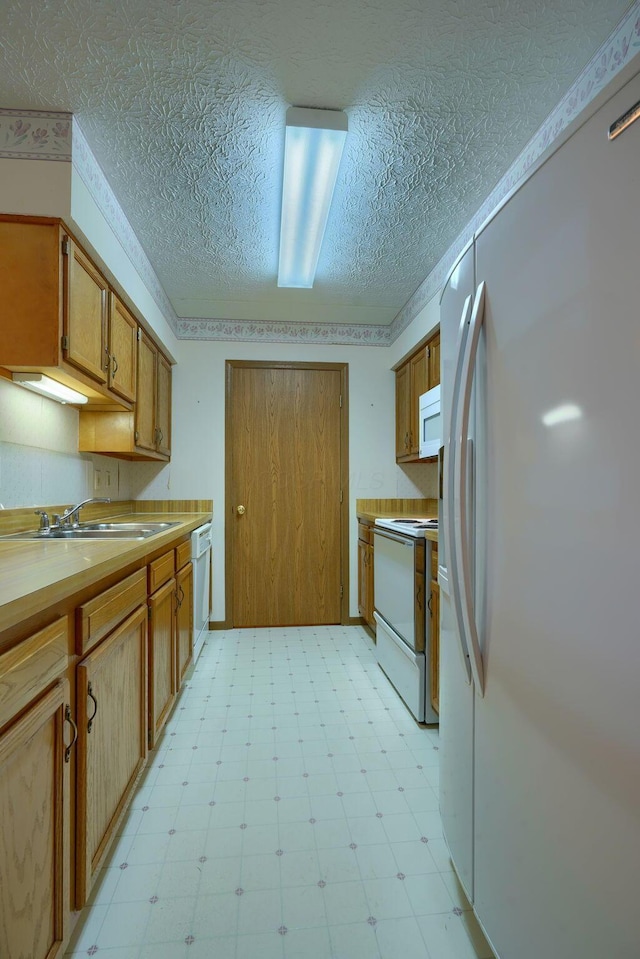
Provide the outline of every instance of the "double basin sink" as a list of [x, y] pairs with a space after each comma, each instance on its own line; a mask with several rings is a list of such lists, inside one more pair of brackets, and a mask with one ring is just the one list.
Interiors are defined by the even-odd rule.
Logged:
[[66, 526], [26, 531], [0, 536], [0, 540], [74, 540], [145, 539], [179, 524], [178, 522], [95, 522], [66, 527]]

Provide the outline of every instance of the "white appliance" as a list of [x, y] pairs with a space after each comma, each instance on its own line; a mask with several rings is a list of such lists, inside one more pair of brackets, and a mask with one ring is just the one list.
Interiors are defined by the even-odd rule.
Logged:
[[601, 94], [598, 111], [576, 123], [571, 135], [483, 226], [449, 278], [441, 302], [441, 352], [445, 449], [439, 560], [441, 615], [440, 739], [442, 823], [454, 866], [498, 959], [629, 959], [640, 956], [640, 926], [637, 920], [637, 879], [640, 860], [640, 675], [638, 478], [640, 474], [640, 328], [637, 281], [640, 246], [640, 123], [631, 124], [616, 140], [608, 140], [608, 127], [640, 100], [640, 75], [618, 92]]
[[420, 430], [419, 453], [420, 458], [437, 457], [442, 443], [441, 398], [441, 386], [437, 385], [419, 397], [419, 422]]
[[376, 631], [376, 652], [378, 663], [415, 718], [420, 722], [437, 723], [438, 717], [431, 705], [431, 700], [426, 688], [430, 673], [430, 633], [424, 570], [430, 568], [430, 544], [425, 539], [426, 530], [437, 528], [437, 521], [414, 518], [386, 519], [378, 518], [374, 526], [374, 587]]
[[201, 651], [210, 618], [210, 580], [212, 533], [212, 523], [206, 523], [194, 530], [191, 535], [191, 556], [193, 567], [193, 659], [195, 663]]

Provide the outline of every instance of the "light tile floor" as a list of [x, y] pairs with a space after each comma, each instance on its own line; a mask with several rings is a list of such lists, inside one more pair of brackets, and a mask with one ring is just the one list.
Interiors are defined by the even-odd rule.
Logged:
[[434, 959], [486, 959], [492, 955], [455, 878], [444, 843], [438, 809], [438, 732], [417, 726], [376, 664], [373, 644], [360, 627], [307, 627], [211, 632], [150, 763], [112, 853], [72, 939], [67, 956], [98, 956], [107, 959]]

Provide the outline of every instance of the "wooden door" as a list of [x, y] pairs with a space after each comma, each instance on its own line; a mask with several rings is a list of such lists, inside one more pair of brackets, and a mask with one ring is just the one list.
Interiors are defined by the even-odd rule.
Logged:
[[130, 401], [136, 401], [137, 340], [137, 321], [120, 301], [112, 291], [109, 300], [109, 388], [123, 398]]
[[0, 956], [7, 959], [53, 959], [62, 955], [69, 913], [69, 765], [65, 762], [64, 725], [68, 707], [68, 683], [60, 682], [0, 736]]
[[66, 339], [64, 353], [65, 359], [82, 370], [97, 381], [104, 384], [107, 380], [106, 326], [108, 286], [106, 281], [82, 251], [71, 239], [67, 238], [65, 245], [65, 302], [64, 331]]
[[147, 607], [140, 606], [105, 640], [96, 647], [77, 667], [78, 757], [76, 829], [76, 905], [79, 909], [85, 904], [95, 876], [113, 836], [121, 814], [146, 762], [147, 750]]
[[176, 673], [177, 690], [181, 686], [185, 673], [192, 661], [193, 653], [193, 564], [190, 562], [180, 569], [176, 575]]
[[171, 424], [171, 366], [162, 354], [158, 352], [157, 361], [156, 386], [156, 445], [158, 452], [169, 455], [171, 451], [171, 438], [170, 434]]
[[149, 746], [153, 747], [173, 705], [177, 689], [175, 641], [175, 605], [176, 579], [172, 578], [149, 598], [150, 619], [149, 628]]
[[348, 503], [346, 487], [347, 466], [345, 413], [346, 366], [334, 364], [321, 367], [312, 364], [282, 365], [228, 363], [227, 422], [227, 609], [234, 626], [331, 624], [342, 622], [343, 558], [344, 553], [342, 503]]

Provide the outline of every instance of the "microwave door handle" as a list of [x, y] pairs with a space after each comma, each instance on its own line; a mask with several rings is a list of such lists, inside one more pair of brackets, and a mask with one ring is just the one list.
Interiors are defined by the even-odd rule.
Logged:
[[480, 695], [484, 695], [484, 666], [477, 628], [473, 596], [473, 581], [471, 565], [471, 552], [469, 530], [469, 505], [468, 484], [471, 467], [471, 443], [468, 439], [470, 410], [477, 349], [484, 316], [485, 284], [483, 280], [477, 290], [461, 367], [461, 390], [457, 411], [458, 424], [456, 430], [457, 455], [456, 486], [454, 494], [458, 502], [459, 520], [455, 530], [455, 545], [458, 568], [462, 619], [467, 648], [470, 654], [471, 668], [476, 688]]
[[449, 569], [449, 583], [450, 595], [456, 626], [455, 632], [458, 640], [459, 650], [467, 684], [471, 685], [472, 675], [469, 654], [465, 638], [456, 549], [456, 501], [455, 497], [457, 465], [456, 432], [462, 367], [472, 305], [472, 298], [470, 294], [465, 301], [461, 316], [457, 340], [455, 369], [453, 383], [452, 400], [448, 427], [445, 455], [448, 459], [446, 466], [447, 520], [444, 528], [446, 561]]

